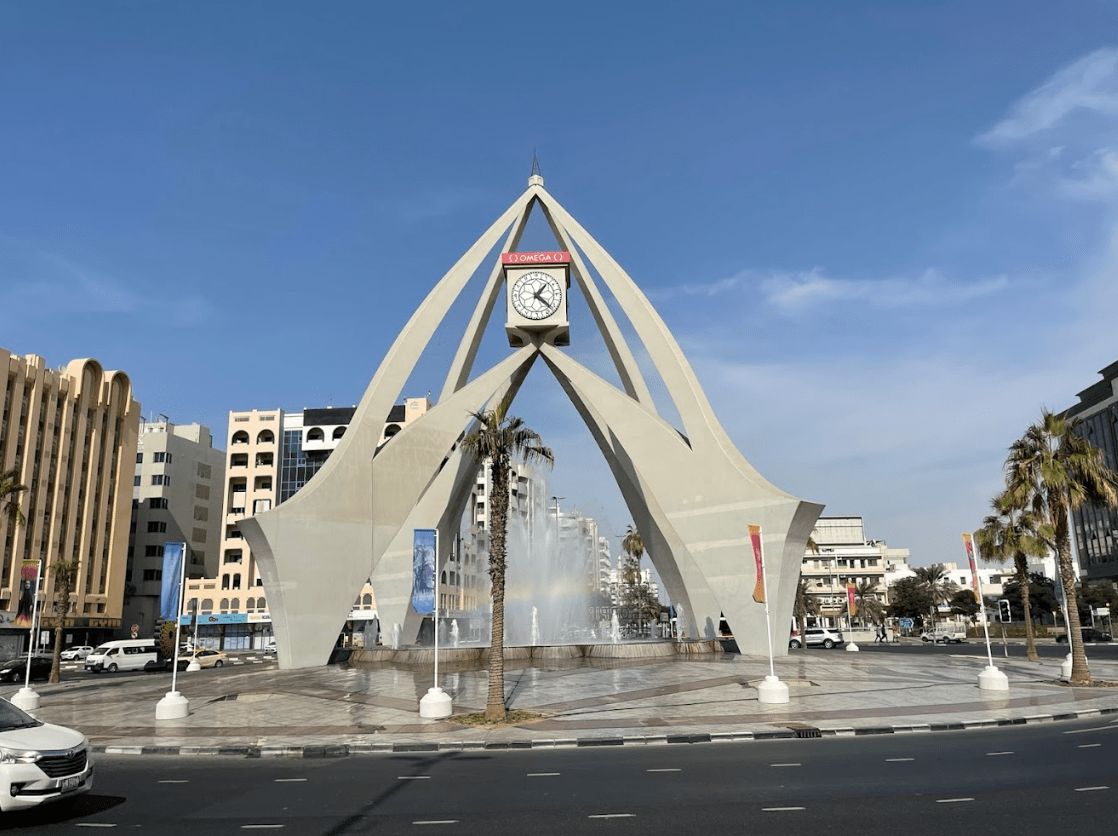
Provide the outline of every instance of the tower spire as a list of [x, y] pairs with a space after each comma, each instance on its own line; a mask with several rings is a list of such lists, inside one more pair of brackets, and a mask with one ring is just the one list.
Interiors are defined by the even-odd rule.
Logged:
[[544, 180], [541, 174], [537, 155], [534, 149], [533, 154], [533, 159], [531, 175], [528, 181], [528, 185], [531, 186], [535, 185], [542, 186], [544, 185]]

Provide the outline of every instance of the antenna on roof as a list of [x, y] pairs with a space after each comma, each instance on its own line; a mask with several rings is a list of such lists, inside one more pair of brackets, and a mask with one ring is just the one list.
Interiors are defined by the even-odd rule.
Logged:
[[540, 169], [538, 159], [534, 148], [533, 153], [532, 171], [528, 181], [529, 186], [538, 185], [543, 187], [544, 181]]

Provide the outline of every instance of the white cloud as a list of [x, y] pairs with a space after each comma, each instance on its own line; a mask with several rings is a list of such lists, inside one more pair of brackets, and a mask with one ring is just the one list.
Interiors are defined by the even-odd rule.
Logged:
[[839, 302], [863, 302], [877, 308], [932, 307], [954, 305], [998, 293], [1009, 285], [1006, 276], [997, 276], [967, 283], [949, 281], [938, 270], [929, 269], [919, 276], [878, 279], [845, 279], [828, 276], [820, 267], [805, 271], [743, 271], [733, 277], [703, 285], [684, 285], [659, 295], [662, 299], [676, 294], [718, 296], [736, 291], [754, 293], [759, 289], [766, 301], [784, 313], [798, 312], [810, 307]]
[[1046, 82], [1026, 95], [1013, 105], [1006, 116], [978, 138], [978, 142], [993, 146], [1022, 141], [1051, 131], [1074, 114], [1082, 112], [1109, 117], [1118, 116], [1118, 49], [1106, 48], [1095, 51], [1056, 73]]

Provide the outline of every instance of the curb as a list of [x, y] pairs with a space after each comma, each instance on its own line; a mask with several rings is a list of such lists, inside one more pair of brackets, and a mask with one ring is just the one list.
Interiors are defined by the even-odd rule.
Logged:
[[803, 740], [841, 737], [961, 731], [1077, 720], [1118, 713], [1118, 706], [1051, 715], [1044, 714], [1013, 718], [907, 725], [823, 728], [810, 727], [784, 730], [730, 733], [700, 733], [647, 736], [547, 739], [535, 741], [466, 741], [279, 746], [159, 746], [97, 745], [90, 747], [94, 753], [113, 755], [206, 756], [233, 756], [247, 758], [339, 758], [355, 756], [429, 752], [486, 751], [717, 743], [799, 739]]

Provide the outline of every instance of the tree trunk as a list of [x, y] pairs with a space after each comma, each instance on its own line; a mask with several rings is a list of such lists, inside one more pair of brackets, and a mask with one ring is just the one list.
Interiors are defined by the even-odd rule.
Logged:
[[507, 561], [506, 544], [506, 533], [508, 502], [508, 464], [499, 457], [495, 457], [491, 466], [492, 488], [494, 493], [490, 500], [493, 513], [490, 537], [489, 571], [491, 582], [492, 612], [491, 637], [488, 671], [488, 692], [486, 710], [486, 720], [490, 722], [504, 722], [507, 717], [504, 689], [504, 620], [505, 578]]
[[1016, 559], [1018, 577], [1022, 594], [1022, 603], [1027, 645], [1026, 655], [1030, 661], [1038, 662], [1039, 658], [1036, 648], [1033, 626], [1031, 618], [1031, 581], [1027, 569], [1027, 561], [1025, 555], [1019, 555]]
[[60, 591], [59, 604], [60, 613], [56, 613], [55, 636], [51, 673], [49, 679], [49, 683], [56, 684], [60, 683], [60, 665], [64, 630], [63, 625], [65, 617], [68, 613], [69, 609], [70, 590], [68, 584], [64, 584]]
[[1057, 543], [1057, 556], [1063, 585], [1067, 611], [1066, 616], [1067, 634], [1072, 657], [1072, 668], [1069, 680], [1070, 685], [1088, 685], [1091, 680], [1090, 671], [1084, 648], [1079, 614], [1074, 572], [1071, 559], [1069, 544], [1066, 538], [1061, 538]]

